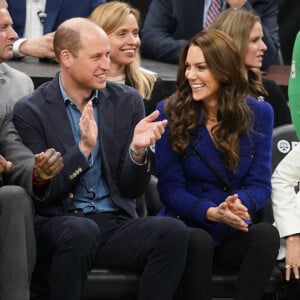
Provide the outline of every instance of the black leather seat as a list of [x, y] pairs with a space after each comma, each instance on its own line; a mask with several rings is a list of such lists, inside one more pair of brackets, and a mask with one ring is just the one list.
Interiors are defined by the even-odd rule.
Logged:
[[293, 124], [285, 124], [274, 128], [273, 133], [272, 157], [272, 168], [273, 172], [274, 170], [278, 164], [284, 157], [288, 152], [296, 146], [299, 141]]
[[[272, 150], [272, 173], [277, 165], [290, 150], [298, 143], [298, 139], [293, 124], [287, 124], [276, 127], [273, 131]], [[251, 218], [256, 222], [264, 222], [273, 223], [274, 221], [272, 207], [272, 203], [271, 198], [268, 203]]]
[[107, 269], [103, 268], [101, 269], [93, 269], [89, 275], [87, 281], [83, 299], [88, 300], [98, 299], [104, 300], [113, 299], [132, 300], [136, 298], [136, 292], [138, 288], [139, 274], [135, 272], [111, 268]]

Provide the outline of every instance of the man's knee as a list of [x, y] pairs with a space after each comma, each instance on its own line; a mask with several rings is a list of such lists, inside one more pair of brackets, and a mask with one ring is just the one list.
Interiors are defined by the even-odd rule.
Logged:
[[62, 230], [61, 241], [62, 243], [71, 244], [73, 249], [80, 251], [85, 249], [88, 251], [95, 248], [99, 240], [100, 236], [100, 231], [97, 224], [93, 221], [87, 218], [81, 217], [73, 217], [71, 218], [65, 218], [61, 225]]
[[280, 239], [279, 234], [277, 228], [272, 225], [273, 224], [265, 223], [258, 223], [260, 224], [255, 224], [252, 228], [251, 226], [249, 231], [253, 238], [256, 244], [260, 244], [262, 248], [272, 248], [278, 250], [280, 245]]
[[33, 205], [31, 197], [28, 194], [25, 190], [25, 189], [19, 186], [12, 185], [8, 185], [0, 188], [0, 203], [1, 211], [7, 211], [5, 212], [11, 211], [23, 213], [32, 213]]
[[194, 247], [201, 249], [205, 248], [208, 250], [213, 251], [213, 239], [211, 235], [206, 230], [199, 228], [195, 227], [191, 227], [189, 228], [190, 236], [190, 245], [192, 245]]
[[179, 245], [183, 247], [183, 250], [188, 245], [189, 239], [189, 231], [187, 226], [180, 220], [170, 217], [153, 217], [154, 219], [155, 225], [155, 229], [160, 236], [162, 243], [167, 244], [171, 247], [175, 247], [174, 246], [178, 247]]

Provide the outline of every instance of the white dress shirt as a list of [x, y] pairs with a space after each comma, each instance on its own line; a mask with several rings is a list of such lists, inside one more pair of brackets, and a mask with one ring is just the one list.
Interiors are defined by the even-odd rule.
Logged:
[[20, 37], [14, 44], [13, 48], [14, 56], [18, 57], [22, 56], [19, 50], [21, 43], [28, 39], [35, 39], [41, 37], [43, 34], [43, 25], [42, 21], [45, 11], [46, 4], [46, 0], [27, 0], [26, 3], [26, 19], [23, 37]]

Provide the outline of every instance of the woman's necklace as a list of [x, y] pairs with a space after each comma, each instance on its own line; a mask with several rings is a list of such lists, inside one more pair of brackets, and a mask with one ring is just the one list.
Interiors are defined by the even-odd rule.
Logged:
[[216, 122], [218, 122], [217, 117], [213, 117], [207, 116], [207, 121]]

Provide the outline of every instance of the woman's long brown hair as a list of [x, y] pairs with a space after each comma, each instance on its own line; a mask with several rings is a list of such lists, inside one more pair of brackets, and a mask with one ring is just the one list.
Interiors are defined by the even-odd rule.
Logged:
[[177, 92], [167, 99], [165, 106], [165, 110], [170, 122], [170, 140], [172, 148], [177, 154], [183, 154], [188, 145], [191, 133], [198, 125], [203, 125], [206, 117], [206, 112], [202, 101], [194, 101], [189, 83], [185, 77], [186, 59], [188, 51], [191, 45], [199, 47], [202, 51], [208, 68], [219, 83], [220, 87], [217, 93], [218, 105], [218, 110], [217, 114], [218, 124], [213, 127], [212, 134], [216, 145], [224, 154], [223, 162], [224, 166], [231, 170], [236, 170], [239, 158], [239, 135], [248, 133], [251, 129], [251, 113], [246, 103], [245, 98], [248, 93], [248, 83], [246, 77], [246, 71], [238, 50], [231, 38], [226, 34], [218, 30], [212, 29], [203, 31], [193, 37], [182, 50], [177, 76]]

